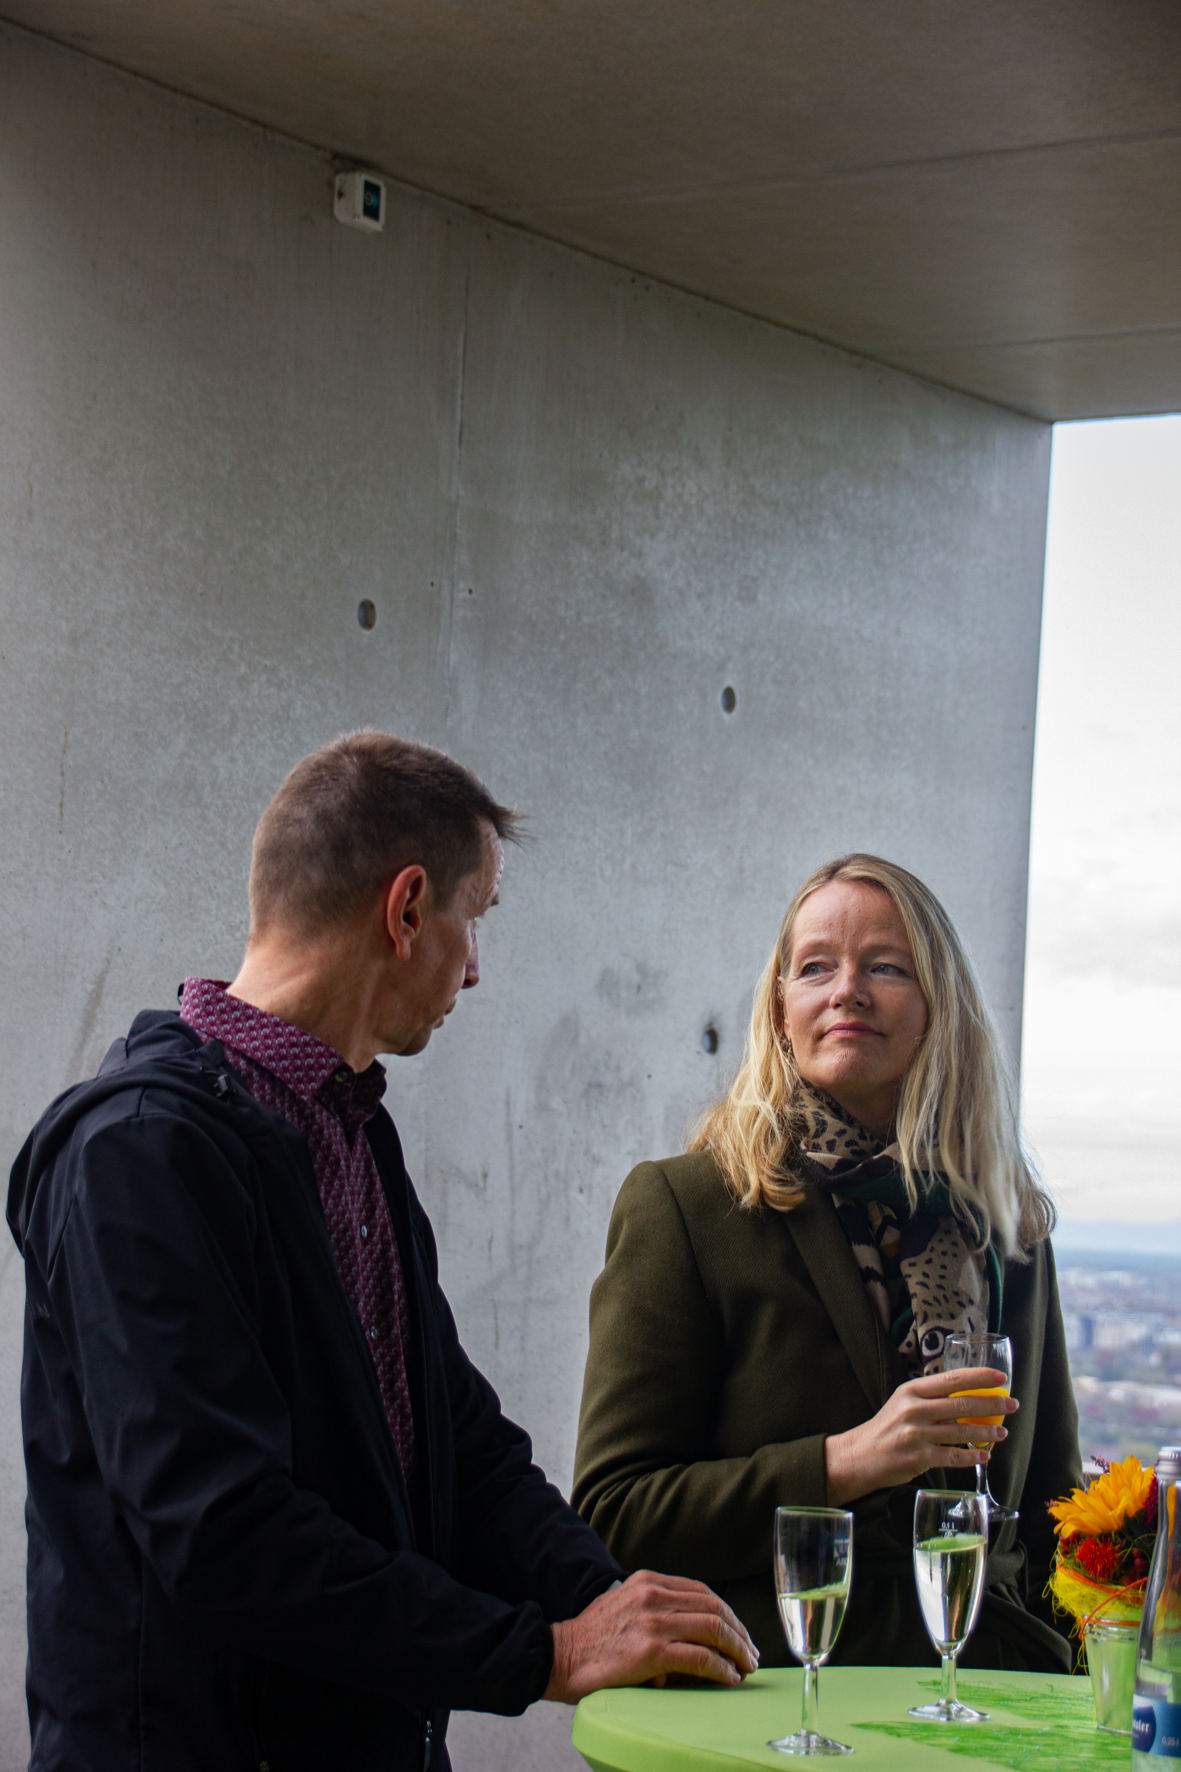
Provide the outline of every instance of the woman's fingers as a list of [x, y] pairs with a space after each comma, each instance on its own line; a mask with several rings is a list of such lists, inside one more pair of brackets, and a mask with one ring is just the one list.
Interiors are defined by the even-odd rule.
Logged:
[[995, 1444], [1007, 1437], [1007, 1430], [1002, 1426], [997, 1427], [974, 1424], [970, 1427], [950, 1424], [928, 1430], [922, 1437], [928, 1444], [947, 1446], [982, 1443]]
[[962, 1392], [989, 1388], [1007, 1383], [1008, 1375], [999, 1369], [983, 1368], [972, 1368], [927, 1375], [909, 1382], [900, 1388], [923, 1398], [945, 1397], [956, 1391]]
[[1018, 1399], [1006, 1397], [976, 1399], [956, 1398], [912, 1402], [909, 1411], [912, 1419], [934, 1425], [949, 1422], [966, 1422], [979, 1423], [997, 1415], [1008, 1416], [1016, 1413], [1020, 1406]]
[[[990, 1398], [988, 1408], [968, 1413], [961, 1402], [925, 1404], [916, 1409], [913, 1419], [932, 1427], [950, 1424], [971, 1425], [973, 1429], [987, 1423], [996, 1416], [1007, 1417], [1015, 1413], [1018, 1406], [1014, 1400], [1013, 1408], [992, 1407]], [[996, 1399], [998, 1405], [1008, 1399]]]

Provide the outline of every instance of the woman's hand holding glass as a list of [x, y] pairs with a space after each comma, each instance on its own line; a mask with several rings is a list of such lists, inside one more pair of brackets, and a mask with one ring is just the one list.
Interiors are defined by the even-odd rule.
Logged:
[[[876, 1490], [906, 1484], [931, 1469], [961, 1468], [986, 1462], [992, 1445], [1007, 1437], [1006, 1427], [963, 1422], [963, 1400], [955, 1400], [953, 1392], [990, 1389], [1008, 1381], [1006, 1373], [983, 1367], [926, 1376], [903, 1383], [871, 1420], [825, 1441], [827, 1493], [829, 1504], [838, 1507]], [[997, 1397], [998, 1412], [1006, 1417], [1019, 1407], [1015, 1398]], [[977, 1444], [965, 1444], [968, 1430]]]

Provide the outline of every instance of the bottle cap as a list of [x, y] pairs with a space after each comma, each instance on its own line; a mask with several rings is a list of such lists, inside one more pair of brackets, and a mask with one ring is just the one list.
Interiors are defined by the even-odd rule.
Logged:
[[1156, 1474], [1159, 1485], [1181, 1481], [1181, 1446], [1174, 1445], [1161, 1448], [1156, 1464]]

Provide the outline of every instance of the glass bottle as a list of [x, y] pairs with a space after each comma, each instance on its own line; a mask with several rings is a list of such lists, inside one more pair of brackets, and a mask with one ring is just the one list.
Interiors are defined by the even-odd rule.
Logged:
[[1158, 1535], [1144, 1599], [1138, 1646], [1132, 1734], [1132, 1767], [1154, 1772], [1152, 1761], [1171, 1760], [1177, 1772], [1181, 1772], [1181, 1482], [1161, 1481], [1162, 1474], [1172, 1475], [1166, 1464], [1163, 1473], [1158, 1469]]

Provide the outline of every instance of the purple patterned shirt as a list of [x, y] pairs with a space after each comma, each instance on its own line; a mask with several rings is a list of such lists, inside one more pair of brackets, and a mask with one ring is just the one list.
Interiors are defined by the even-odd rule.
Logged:
[[286, 1118], [307, 1140], [338, 1273], [366, 1336], [402, 1472], [410, 1490], [414, 1456], [414, 1429], [406, 1364], [409, 1317], [400, 1256], [388, 1205], [364, 1126], [377, 1109], [385, 1088], [385, 1072], [376, 1061], [358, 1076], [333, 1049], [313, 1035], [232, 996], [218, 981], [188, 978], [181, 993], [180, 1014], [203, 1038], [220, 1041], [229, 1061], [258, 1102]]

